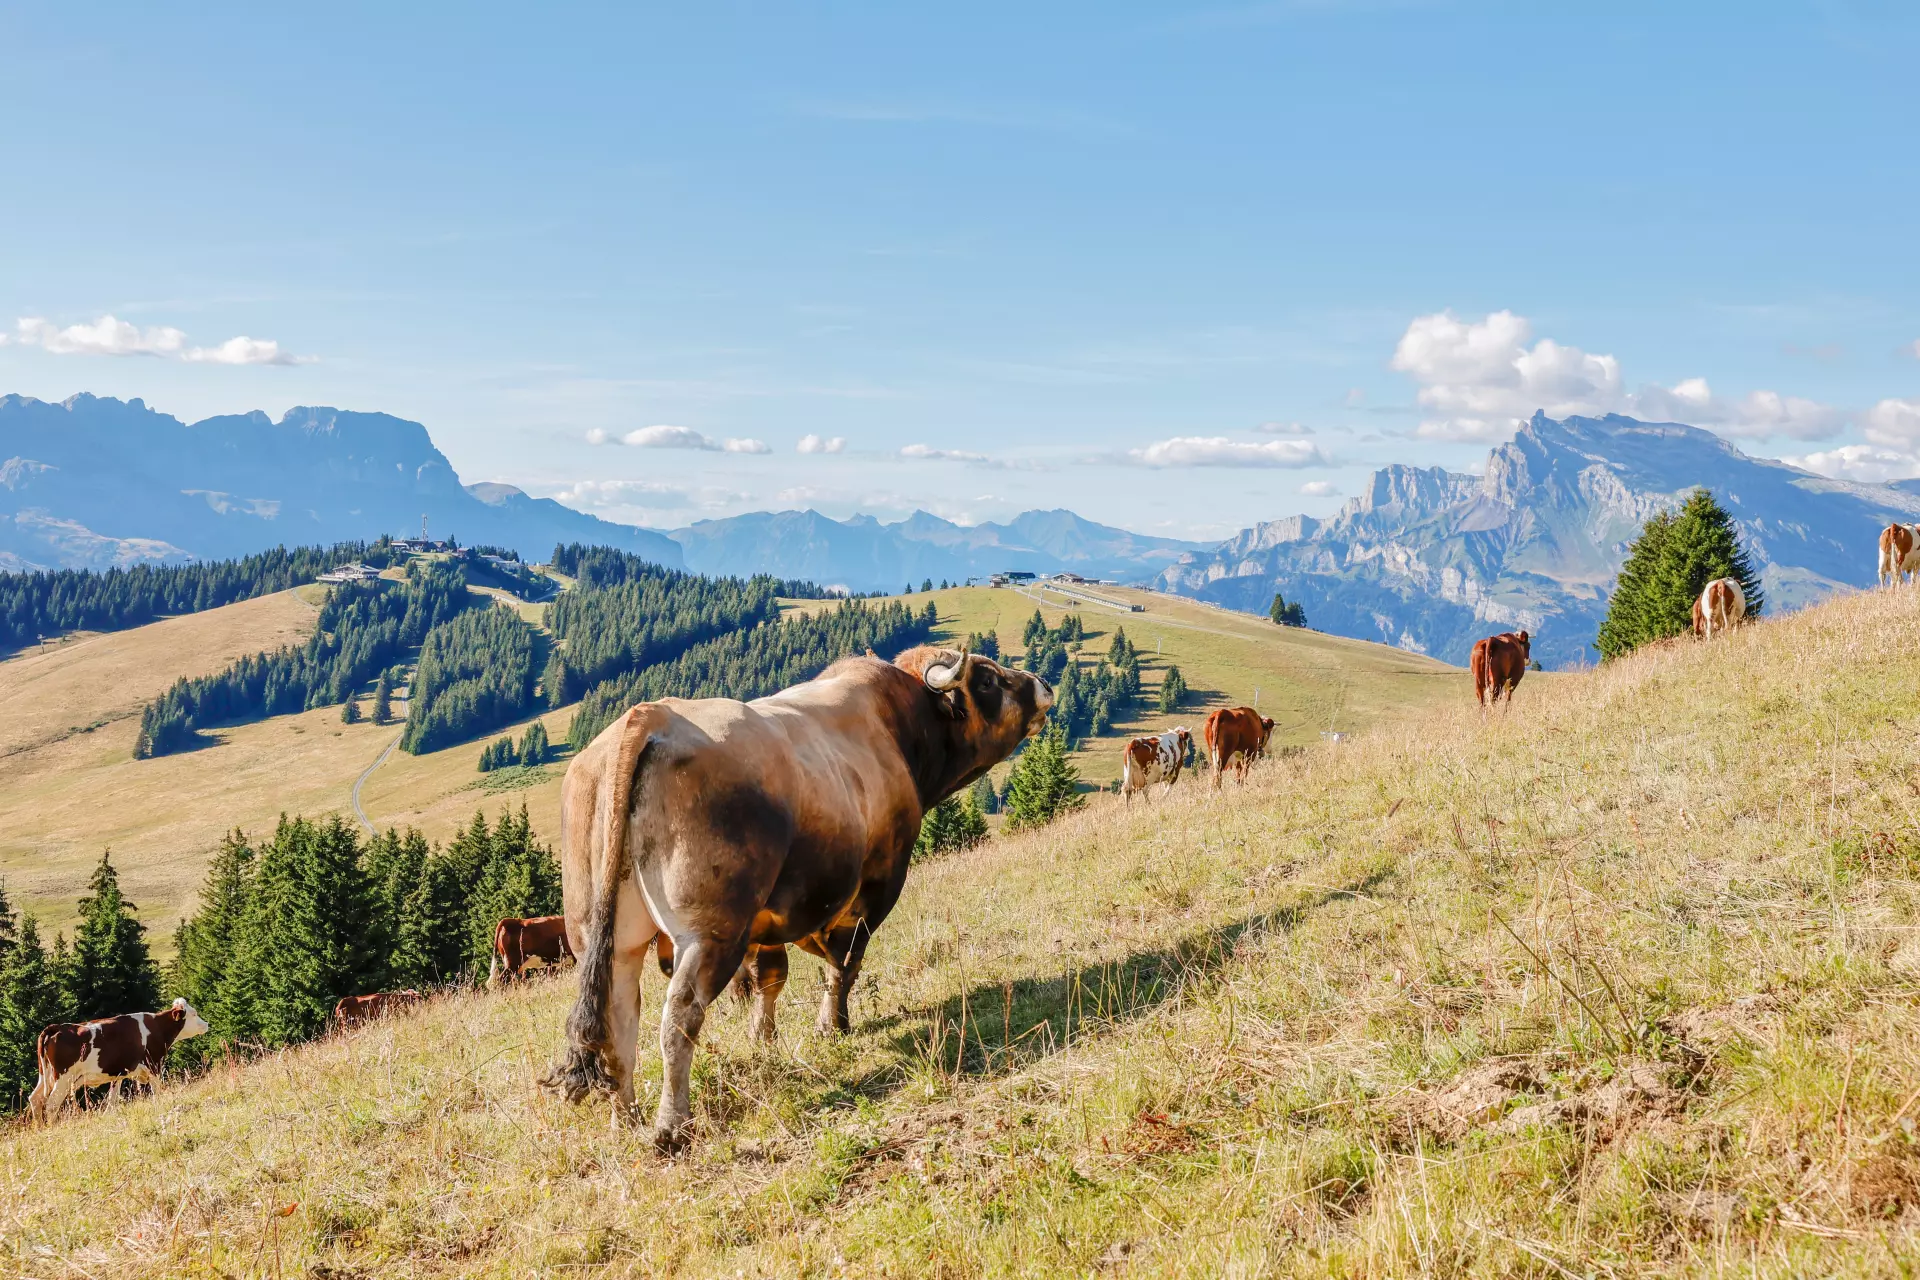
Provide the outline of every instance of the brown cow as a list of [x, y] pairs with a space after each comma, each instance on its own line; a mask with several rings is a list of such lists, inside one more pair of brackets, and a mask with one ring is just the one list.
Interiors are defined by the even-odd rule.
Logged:
[[78, 1024], [64, 1023], [47, 1026], [37, 1040], [38, 1079], [29, 1097], [29, 1112], [35, 1121], [46, 1121], [78, 1090], [129, 1080], [152, 1087], [173, 1044], [207, 1032], [210, 1027], [181, 997], [163, 1012], [119, 1015]]
[[1707, 584], [1693, 606], [1692, 617], [1692, 629], [1696, 638], [1711, 639], [1716, 632], [1728, 630], [1742, 621], [1745, 616], [1745, 595], [1737, 580], [1729, 577], [1713, 580]]
[[566, 1025], [566, 1052], [544, 1081], [573, 1102], [596, 1090], [614, 1096], [617, 1117], [632, 1113], [641, 960], [659, 932], [671, 936], [675, 959], [660, 1021], [663, 1079], [653, 1138], [659, 1150], [677, 1151], [688, 1138], [690, 1061], [708, 1007], [745, 961], [758, 1000], [749, 1028], [757, 1041], [773, 1038], [775, 999], [785, 982], [789, 943], [825, 960], [828, 973], [819, 1019], [823, 1032], [848, 1028], [847, 1000], [869, 942], [900, 896], [924, 813], [964, 788], [1042, 729], [1053, 691], [1037, 677], [964, 652], [922, 645], [888, 663], [871, 657], [842, 658], [817, 678], [756, 701], [667, 699], [630, 708], [575, 757], [564, 778], [561, 820], [562, 870], [568, 932], [580, 961], [577, 999]]
[[1132, 738], [1124, 749], [1120, 791], [1128, 804], [1136, 791], [1144, 791], [1155, 782], [1164, 782], [1169, 793], [1177, 780], [1191, 747], [1191, 733], [1184, 727], [1177, 727], [1159, 735]]
[[1880, 585], [1899, 584], [1920, 575], [1920, 526], [1894, 523], [1882, 531], [1879, 540], [1878, 572]]
[[1215, 710], [1209, 715], [1203, 733], [1213, 771], [1213, 786], [1217, 790], [1222, 784], [1224, 774], [1237, 758], [1236, 777], [1243, 785], [1252, 763], [1264, 755], [1275, 724], [1273, 719], [1261, 716], [1254, 708], [1240, 706]]
[[376, 1020], [407, 1006], [423, 1001], [424, 997], [417, 989], [344, 997], [336, 1003], [333, 1013], [335, 1028], [344, 1029]]
[[529, 962], [539, 960], [546, 966], [556, 966], [563, 960], [572, 959], [574, 954], [568, 941], [564, 914], [531, 918], [508, 918], [500, 920], [496, 927], [493, 955], [487, 986], [495, 987], [503, 972], [508, 979], [523, 979]]
[[1503, 693], [1509, 706], [1514, 691], [1525, 673], [1530, 660], [1530, 636], [1526, 630], [1483, 638], [1474, 645], [1471, 653], [1470, 668], [1478, 701], [1483, 708], [1500, 703]]

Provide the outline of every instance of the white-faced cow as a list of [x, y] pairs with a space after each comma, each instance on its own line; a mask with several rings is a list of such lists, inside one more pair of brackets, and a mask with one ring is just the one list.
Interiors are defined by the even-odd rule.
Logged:
[[1706, 585], [1693, 607], [1693, 632], [1698, 638], [1711, 639], [1716, 633], [1727, 630], [1740, 623], [1745, 617], [1746, 604], [1743, 590], [1737, 580], [1727, 577], [1713, 580]]
[[566, 1051], [544, 1081], [574, 1102], [595, 1091], [612, 1095], [618, 1118], [632, 1114], [641, 963], [658, 933], [670, 938], [675, 958], [661, 1016], [662, 1087], [652, 1139], [667, 1153], [688, 1140], [690, 1061], [709, 1005], [745, 963], [756, 1000], [749, 1029], [762, 1042], [774, 1036], [774, 1002], [786, 979], [788, 943], [824, 960], [828, 977], [818, 1021], [825, 1032], [848, 1028], [847, 1000], [871, 937], [899, 898], [924, 812], [978, 778], [1042, 728], [1053, 694], [1044, 681], [980, 656], [922, 645], [888, 663], [873, 657], [842, 658], [815, 679], [753, 702], [671, 699], [634, 706], [577, 755], [565, 775], [560, 816], [566, 927], [580, 964], [576, 1001], [566, 1024]]
[[1164, 782], [1169, 793], [1178, 778], [1191, 748], [1192, 736], [1186, 727], [1177, 727], [1156, 736], [1144, 736], [1131, 739], [1124, 749], [1120, 791], [1129, 805], [1134, 792], [1144, 791], [1154, 783]]
[[492, 988], [504, 977], [515, 980], [524, 978], [530, 963], [537, 960], [545, 967], [556, 966], [574, 955], [568, 941], [564, 915], [555, 915], [531, 918], [504, 918], [496, 926], [494, 949], [487, 986]]
[[38, 1078], [29, 1098], [30, 1115], [38, 1123], [57, 1113], [68, 1097], [81, 1089], [127, 1081], [152, 1086], [172, 1045], [210, 1030], [205, 1021], [180, 997], [165, 1012], [118, 1015], [77, 1024], [63, 1023], [45, 1027], [37, 1041]]
[[1920, 525], [1893, 523], [1882, 531], [1879, 540], [1878, 572], [1880, 585], [1898, 584], [1920, 575]]

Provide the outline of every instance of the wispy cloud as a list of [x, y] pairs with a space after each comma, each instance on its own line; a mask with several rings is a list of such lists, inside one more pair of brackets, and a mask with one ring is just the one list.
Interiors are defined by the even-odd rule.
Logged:
[[717, 439], [691, 428], [673, 425], [653, 425], [630, 431], [616, 438], [601, 428], [590, 428], [585, 437], [589, 444], [600, 445], [617, 442], [633, 447], [657, 449], [681, 449], [744, 454], [768, 454], [772, 452], [771, 446], [761, 440], [750, 438], [731, 438]]
[[823, 437], [817, 434], [809, 433], [798, 441], [797, 452], [804, 454], [838, 454], [843, 452], [846, 443], [843, 437]]
[[976, 452], [942, 449], [922, 443], [914, 443], [900, 449], [899, 456], [906, 459], [947, 461], [977, 463], [989, 463], [993, 461], [988, 455]]
[[1144, 447], [1129, 450], [1117, 460], [1137, 465], [1156, 468], [1230, 467], [1297, 468], [1332, 465], [1332, 459], [1316, 444], [1303, 440], [1238, 441], [1222, 436], [1180, 436], [1152, 443]]
[[1262, 434], [1293, 437], [1302, 437], [1315, 434], [1314, 429], [1298, 422], [1282, 422], [1274, 421], [1261, 424], [1256, 430]]
[[1300, 485], [1298, 491], [1302, 495], [1315, 497], [1338, 496], [1339, 490], [1332, 482], [1325, 480], [1312, 480]]
[[[313, 363], [315, 358], [296, 356], [283, 350], [277, 341], [238, 336], [212, 347], [189, 346], [185, 331], [169, 326], [142, 327], [107, 314], [94, 321], [61, 327], [42, 317], [18, 318], [11, 341], [17, 345], [37, 347], [54, 355], [138, 356], [179, 359], [187, 362], [232, 365], [287, 365]], [[0, 345], [10, 341], [5, 335], [0, 335]]]

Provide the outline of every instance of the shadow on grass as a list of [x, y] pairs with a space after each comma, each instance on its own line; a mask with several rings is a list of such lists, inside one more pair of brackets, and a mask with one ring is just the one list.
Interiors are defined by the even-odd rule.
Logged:
[[[1165, 947], [1083, 967], [1055, 977], [980, 984], [945, 1001], [866, 1024], [869, 1030], [897, 1027], [887, 1046], [903, 1060], [922, 1064], [948, 1077], [993, 1078], [1013, 1073], [1121, 1024], [1139, 1019], [1210, 986], [1231, 959], [1241, 940], [1288, 933], [1308, 916], [1337, 899], [1367, 895], [1393, 872], [1384, 866], [1348, 886], [1328, 889], [1293, 905], [1187, 935]], [[904, 1082], [904, 1077], [890, 1072], [891, 1079], [875, 1081], [861, 1092], [889, 1093]]]

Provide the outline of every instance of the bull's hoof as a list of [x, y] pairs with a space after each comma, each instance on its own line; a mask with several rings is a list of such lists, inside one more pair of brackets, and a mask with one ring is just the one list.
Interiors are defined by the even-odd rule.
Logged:
[[691, 1139], [690, 1124], [686, 1121], [672, 1126], [662, 1125], [655, 1128], [652, 1135], [652, 1144], [657, 1154], [663, 1157], [671, 1158], [684, 1152], [690, 1144]]

